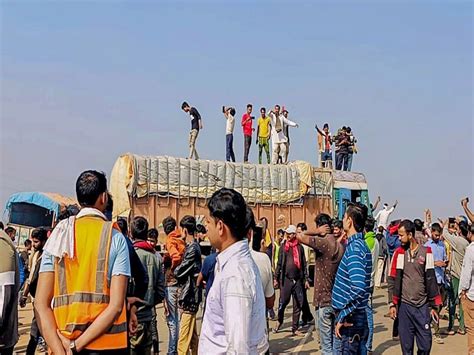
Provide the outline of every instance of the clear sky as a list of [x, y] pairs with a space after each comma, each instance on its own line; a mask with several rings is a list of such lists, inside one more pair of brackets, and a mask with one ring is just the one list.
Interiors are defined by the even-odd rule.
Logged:
[[[235, 105], [239, 119], [250, 101], [256, 108], [280, 103], [289, 109], [290, 117], [301, 126], [291, 130], [291, 159], [306, 160], [316, 165], [316, 139], [314, 124], [330, 123], [333, 132], [342, 125], [350, 125], [359, 141], [360, 152], [354, 159], [353, 169], [366, 174], [372, 199], [381, 194], [383, 202], [401, 201], [396, 214], [401, 217], [421, 217], [424, 208], [431, 207], [435, 216], [460, 214], [460, 199], [468, 194], [474, 202], [473, 155], [473, 4], [469, 1], [373, 1], [281, 2], [235, 1], [226, 3], [191, 1], [169, 2], [103, 1], [1, 2], [1, 142], [0, 203], [2, 207], [11, 193], [19, 191], [50, 191], [73, 195], [75, 180], [82, 170], [93, 168], [109, 173], [117, 157], [125, 151], [142, 154], [186, 156], [188, 152], [189, 117], [179, 109], [183, 99], [200, 109], [205, 129], [199, 135], [198, 150], [202, 158], [225, 159], [225, 121], [221, 113], [221, 105]], [[236, 126], [234, 147], [239, 161], [244, 153], [241, 127]], [[257, 148], [252, 145], [251, 160], [256, 162]]]

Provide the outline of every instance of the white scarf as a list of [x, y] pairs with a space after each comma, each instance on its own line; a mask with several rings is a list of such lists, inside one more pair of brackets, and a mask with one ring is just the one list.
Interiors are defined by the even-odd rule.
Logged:
[[87, 207], [82, 209], [76, 216], [72, 216], [58, 223], [52, 232], [43, 249], [49, 254], [60, 259], [65, 256], [71, 259], [74, 259], [74, 230], [76, 218], [80, 218], [86, 216], [98, 216], [106, 221], [107, 219], [103, 213], [96, 209]]

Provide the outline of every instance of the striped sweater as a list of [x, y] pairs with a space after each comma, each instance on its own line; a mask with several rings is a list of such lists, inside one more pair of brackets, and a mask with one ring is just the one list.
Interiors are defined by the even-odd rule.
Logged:
[[349, 237], [347, 247], [338, 269], [332, 293], [332, 306], [335, 310], [337, 314], [336, 319], [337, 322], [343, 322], [345, 317], [357, 309], [366, 309], [370, 290], [372, 266], [372, 255], [361, 232]]

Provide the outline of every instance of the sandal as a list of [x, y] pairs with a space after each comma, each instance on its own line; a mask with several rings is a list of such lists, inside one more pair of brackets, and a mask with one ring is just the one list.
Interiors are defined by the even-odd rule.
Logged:
[[465, 335], [466, 333], [465, 329], [464, 331], [458, 330], [457, 333], [461, 335]]

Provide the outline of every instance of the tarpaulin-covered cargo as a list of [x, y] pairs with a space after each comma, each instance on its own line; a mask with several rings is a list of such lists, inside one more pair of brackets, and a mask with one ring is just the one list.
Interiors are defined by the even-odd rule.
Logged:
[[131, 217], [141, 215], [147, 218], [151, 226], [158, 227], [163, 218], [171, 215], [178, 220], [186, 214], [194, 215], [199, 223], [208, 212], [207, 203], [212, 194], [221, 187], [233, 188], [241, 193], [252, 208], [257, 219], [267, 217], [273, 236], [279, 228], [303, 222], [310, 226], [314, 225], [314, 219], [317, 214], [323, 212], [336, 217], [340, 217], [349, 201], [359, 201], [369, 206], [367, 182], [363, 174], [311, 167], [309, 163], [301, 161], [293, 162], [287, 165], [266, 165], [235, 163], [207, 160], [193, 160], [163, 156], [143, 156], [126, 153], [118, 158], [112, 170], [110, 188], [114, 201], [114, 217], [121, 216]]
[[111, 190], [114, 200], [114, 215], [128, 215], [131, 209], [130, 199], [148, 198], [154, 196], [180, 199], [199, 199], [208, 200], [214, 192], [223, 187], [231, 188], [240, 192], [249, 204], [270, 204], [283, 205], [299, 201], [308, 191], [312, 185], [312, 169], [309, 163], [299, 161], [285, 165], [263, 165], [236, 163], [208, 160], [193, 160], [163, 156], [143, 156], [127, 154], [120, 157], [116, 162], [112, 171], [111, 180]]

